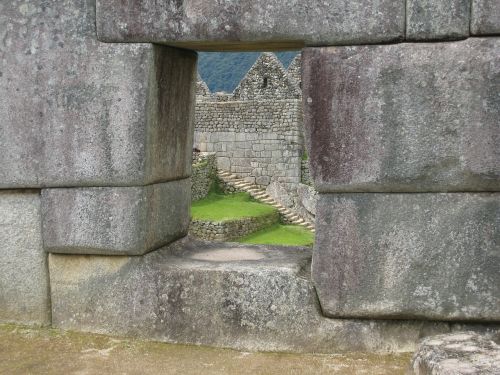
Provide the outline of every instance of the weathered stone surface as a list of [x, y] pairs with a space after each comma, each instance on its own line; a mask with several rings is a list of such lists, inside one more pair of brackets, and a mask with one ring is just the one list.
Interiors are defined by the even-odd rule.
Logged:
[[276, 181], [270, 183], [266, 188], [266, 193], [271, 197], [277, 202], [282, 205], [286, 207], [294, 207], [294, 202], [293, 197], [287, 189], [283, 185]]
[[125, 186], [149, 184], [188, 176], [190, 172], [196, 53], [166, 47], [143, 44], [131, 45], [113, 45], [97, 42], [95, 32], [95, 5], [93, 0], [44, 2], [40, 1], [12, 0], [0, 4], [0, 119], [0, 188], [71, 186]]
[[484, 191], [500, 191], [500, 104], [498, 94], [500, 82], [500, 38], [472, 38], [460, 42], [326, 48], [312, 48], [304, 50], [304, 96], [306, 139], [308, 144], [311, 173], [317, 189], [322, 192], [371, 192]]
[[201, 50], [242, 49], [263, 50], [268, 48], [277, 49], [292, 49], [307, 45], [355, 44], [382, 42], [398, 40], [404, 38], [405, 18], [405, 2], [401, 0], [357, 1], [346, 0], [326, 1], [315, 0], [306, 2], [298, 0], [237, 1], [225, 0], [214, 2], [195, 0], [166, 1], [159, 3], [155, 1], [143, 0], [125, 3], [119, 0], [97, 0], [97, 26], [99, 38], [104, 41], [121, 42], [158, 42]]
[[413, 41], [422, 40], [441, 40], [463, 38], [469, 36], [469, 32], [471, 8], [471, 0], [449, 0], [445, 1], [437, 0], [408, 0], [407, 4], [406, 25], [406, 38]]
[[12, 322], [24, 324], [46, 324], [50, 322], [50, 306], [49, 297], [47, 255], [43, 252], [41, 230], [40, 197], [38, 191], [17, 191], [0, 191], [0, 323]]
[[472, 332], [459, 332], [451, 334], [446, 334], [430, 337], [423, 340], [412, 359], [409, 374], [418, 375], [492, 375], [500, 374], [500, 346], [488, 339]]
[[471, 24], [470, 28], [473, 35], [500, 35], [500, 2], [497, 0], [472, 0]]
[[234, 348], [244, 350], [332, 353], [347, 351], [405, 352], [414, 350], [419, 339], [423, 336], [449, 332], [449, 325], [441, 322], [345, 320], [328, 319], [322, 316], [309, 275], [311, 252], [307, 249], [207, 243], [185, 239], [141, 257], [110, 257], [49, 254], [54, 325], [59, 328], [142, 337], [169, 342], [200, 344]]
[[316, 217], [316, 238], [313, 262], [313, 277], [323, 312], [333, 317], [386, 318], [415, 318], [453, 320], [500, 321], [500, 193], [466, 194], [450, 193], [446, 194], [322, 194], [317, 206]]
[[42, 190], [43, 224], [44, 247], [48, 252], [82, 254], [104, 254], [115, 255], [120, 254], [139, 255], [158, 248], [186, 235], [189, 223], [190, 191], [190, 179], [138, 187], [59, 188]]
[[300, 217], [303, 217], [314, 224], [316, 212], [316, 206], [318, 199], [318, 193], [310, 186], [303, 184], [299, 184], [297, 187], [297, 201], [294, 207], [294, 211], [298, 213]]

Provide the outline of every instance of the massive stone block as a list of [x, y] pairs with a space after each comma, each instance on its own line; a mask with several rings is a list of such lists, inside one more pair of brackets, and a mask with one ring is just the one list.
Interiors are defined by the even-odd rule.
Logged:
[[45, 250], [49, 252], [82, 254], [140, 255], [165, 245], [187, 234], [189, 224], [190, 190], [190, 180], [187, 179], [139, 187], [58, 188], [54, 189], [43, 189], [42, 194], [43, 220], [43, 234]]
[[450, 0], [446, 1], [436, 0], [408, 0], [407, 4], [406, 25], [406, 36], [408, 40], [441, 40], [463, 38], [469, 36], [470, 16], [471, 0]]
[[323, 312], [329, 316], [349, 318], [407, 318], [453, 320], [500, 321], [500, 193], [446, 193], [440, 194], [322, 194], [317, 206], [316, 225], [316, 238], [313, 261], [313, 277]]
[[[49, 258], [54, 326], [66, 329], [125, 335], [176, 343], [186, 343], [229, 347], [242, 350], [287, 351], [325, 353], [337, 353], [341, 351], [413, 351], [419, 338], [427, 335], [448, 332], [451, 328], [448, 324], [438, 322], [396, 321], [340, 320], [325, 318], [320, 312], [309, 274], [311, 253], [309, 249], [253, 246], [239, 244], [205, 243], [185, 239], [142, 257], [84, 256], [51, 254]], [[492, 333], [500, 331], [498, 326], [489, 328]]]
[[496, 0], [472, 0], [471, 24], [470, 28], [473, 35], [500, 35], [500, 3]]
[[0, 111], [0, 188], [72, 186], [124, 186], [148, 184], [186, 177], [190, 172], [196, 54], [193, 52], [145, 44], [127, 45], [107, 44], [96, 41], [95, 20], [95, 4], [94, 0], [74, 1], [36, 1], [14, 0], [0, 4]]
[[326, 1], [314, 0], [310, 1], [294, 0], [237, 1], [227, 0], [212, 2], [197, 0], [169, 0], [161, 2], [146, 0], [141, 0], [125, 3], [119, 0], [97, 0], [97, 27], [100, 40], [111, 42], [152, 42], [165, 43], [199, 50], [244, 49], [251, 50], [300, 48], [305, 45], [355, 44], [385, 42], [404, 39], [405, 23], [405, 2], [401, 0], [359, 1], [346, 0]]
[[448, 43], [403, 44], [376, 46], [317, 48], [306, 49], [303, 54], [303, 76], [306, 138], [310, 155], [311, 172], [316, 188], [322, 192], [500, 191], [500, 104], [498, 93], [500, 82], [500, 38], [469, 39], [464, 41]]
[[40, 196], [38, 191], [0, 191], [0, 323], [10, 322], [24, 324], [50, 324], [49, 282], [47, 256], [43, 251], [41, 229]]
[[409, 375], [491, 375], [500, 374], [500, 346], [491, 340], [487, 338], [472, 332], [456, 332], [456, 333], [434, 336], [424, 339], [412, 359], [410, 368], [408, 372]]

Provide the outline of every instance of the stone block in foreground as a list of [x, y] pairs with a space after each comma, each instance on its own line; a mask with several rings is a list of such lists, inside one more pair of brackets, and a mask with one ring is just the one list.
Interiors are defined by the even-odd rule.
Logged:
[[308, 145], [311, 173], [317, 190], [321, 192], [391, 192], [500, 191], [500, 122], [500, 107], [498, 100], [500, 57], [500, 38], [471, 38], [464, 41], [445, 43], [416, 43], [374, 46], [310, 48], [303, 52], [303, 78], [306, 139]]
[[424, 339], [418, 348], [412, 359], [410, 370], [407, 372], [412, 375], [493, 375], [500, 374], [500, 346], [491, 340], [480, 335], [470, 332], [456, 332], [456, 333], [434, 336]]
[[33, 1], [28, 2], [14, 1], [2, 2], [0, 13], [0, 31], [2, 62], [0, 69], [0, 180], [0, 189], [13, 188], [88, 186], [133, 186], [149, 184], [188, 177], [190, 173], [194, 106], [194, 84], [196, 77], [196, 52], [149, 44], [111, 45], [97, 41], [95, 26], [95, 1], [78, 1], [62, 0], [53, 2]]
[[47, 254], [43, 251], [41, 228], [40, 195], [38, 191], [0, 191], [0, 323], [39, 324], [50, 324], [50, 303], [49, 296]]
[[407, 5], [406, 26], [406, 38], [413, 41], [424, 40], [440, 40], [464, 38], [469, 36], [470, 14], [471, 0], [450, 0], [446, 1], [434, 0], [408, 0]]
[[185, 179], [166, 183], [137, 187], [68, 188], [42, 189], [43, 225], [44, 246], [47, 252], [80, 254], [139, 255], [158, 248], [186, 235], [189, 223], [190, 191], [190, 179]]
[[323, 312], [330, 317], [357, 318], [420, 319], [444, 320], [500, 321], [500, 193], [469, 194], [465, 193], [437, 194], [322, 194], [317, 205], [316, 226], [316, 239], [313, 255], [313, 278]]
[[[309, 274], [311, 251], [306, 248], [274, 247], [202, 242], [186, 238], [157, 251], [138, 257], [88, 256], [49, 254], [53, 325], [59, 328], [139, 337], [174, 343], [197, 344], [256, 351], [280, 351], [334, 353], [341, 351], [400, 352], [413, 351], [418, 340], [425, 335], [449, 332], [449, 324], [437, 322], [329, 319], [322, 316]], [[490, 330], [500, 331], [498, 325]]]
[[405, 24], [405, 2], [401, 0], [358, 1], [346, 0], [327, 1], [313, 0], [305, 2], [301, 0], [270, 0], [240, 1], [224, 0], [213, 2], [190, 0], [169, 0], [161, 2], [145, 1], [123, 2], [119, 0], [97, 0], [97, 27], [99, 39], [108, 42], [144, 42], [163, 43], [198, 50], [231, 50], [296, 49], [306, 45], [358, 44], [399, 40], [404, 38]]
[[471, 34], [476, 35], [500, 35], [500, 2], [497, 0], [472, 0], [471, 23]]

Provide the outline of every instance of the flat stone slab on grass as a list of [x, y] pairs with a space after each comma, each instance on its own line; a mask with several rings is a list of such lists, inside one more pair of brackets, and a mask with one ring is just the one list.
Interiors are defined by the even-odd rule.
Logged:
[[[349, 351], [388, 352], [401, 352], [414, 351], [416, 343], [422, 336], [447, 332], [452, 328], [448, 323], [408, 321], [335, 320], [323, 317], [309, 275], [311, 250], [306, 248], [259, 246], [228, 243], [210, 243], [187, 238], [141, 257], [61, 255], [52, 253], [49, 258], [54, 326], [65, 329], [105, 333], [139, 337], [173, 343], [198, 344], [254, 351], [273, 351], [335, 353]], [[500, 328], [495, 326], [488, 328], [494, 332]]]
[[356, 194], [321, 194], [317, 207], [316, 226], [316, 239], [313, 255], [313, 278], [323, 311], [328, 316], [340, 318], [368, 318], [500, 321], [500, 193], [385, 194], [360, 193]]
[[458, 332], [451, 334], [445, 334], [426, 338], [420, 345], [413, 357], [410, 369], [409, 374], [414, 375], [496, 375], [500, 374], [500, 346], [491, 340], [481, 336], [472, 332]]
[[498, 96], [500, 60], [500, 38], [470, 38], [464, 41], [444, 43], [409, 43], [373, 46], [307, 48], [303, 53], [304, 122], [312, 176], [317, 190], [323, 192], [395, 192], [500, 191], [500, 132]]

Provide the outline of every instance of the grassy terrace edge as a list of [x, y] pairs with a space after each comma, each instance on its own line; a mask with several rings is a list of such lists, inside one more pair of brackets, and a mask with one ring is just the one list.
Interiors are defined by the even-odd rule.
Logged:
[[193, 202], [191, 208], [191, 215], [194, 220], [217, 221], [225, 221], [251, 217], [259, 217], [268, 215], [277, 211], [276, 209], [266, 204], [255, 202], [248, 193], [236, 193], [228, 195], [224, 195], [211, 192], [206, 198]]

